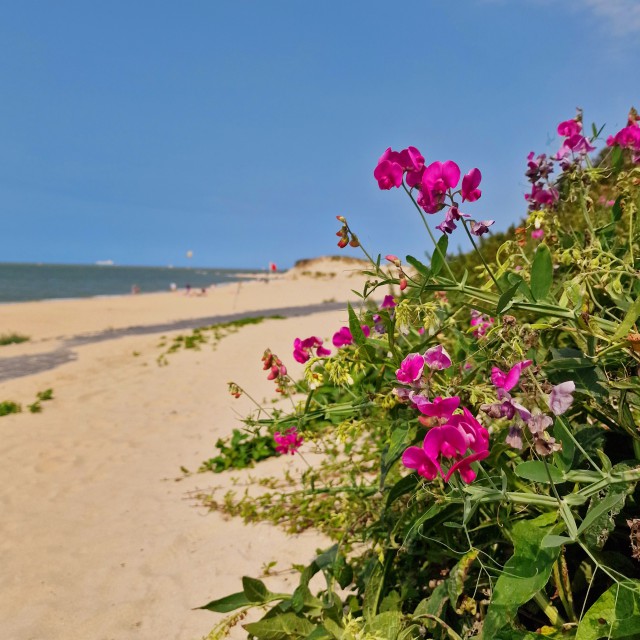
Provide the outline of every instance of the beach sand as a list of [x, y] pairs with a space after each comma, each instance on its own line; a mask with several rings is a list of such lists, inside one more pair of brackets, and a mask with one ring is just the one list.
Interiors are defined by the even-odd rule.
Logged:
[[[205, 636], [221, 616], [192, 608], [241, 589], [241, 575], [259, 576], [264, 564], [277, 559], [276, 573], [294, 563], [306, 563], [329, 542], [313, 532], [293, 537], [267, 524], [246, 526], [238, 519], [226, 520], [188, 498], [191, 491], [213, 487], [233, 487], [232, 478], [274, 474], [301, 463], [294, 457], [270, 459], [252, 471], [182, 475], [181, 465], [192, 471], [215, 453], [214, 442], [231, 431], [251, 408], [248, 398], [232, 399], [226, 384], [233, 379], [260, 399], [273, 396], [273, 383], [267, 381], [259, 359], [267, 346], [280, 355], [294, 375], [302, 370], [291, 358], [292, 339], [315, 334], [326, 339], [347, 322], [346, 309], [326, 311], [322, 303], [357, 299], [350, 289], [360, 289], [362, 277], [353, 275], [353, 266], [320, 262], [311, 269], [335, 274], [321, 277], [291, 273], [266, 282], [247, 282], [213, 289], [203, 298], [175, 293], [3, 305], [0, 314], [0, 332], [17, 331], [32, 336], [28, 343], [0, 347], [0, 372], [6, 372], [0, 387], [0, 399], [29, 404], [39, 392], [52, 387], [54, 400], [43, 403], [43, 413], [25, 412], [0, 418], [0, 565], [3, 569], [0, 627], [2, 640], [56, 640], [197, 639]], [[183, 350], [170, 355], [166, 366], [158, 366], [160, 336], [186, 332], [169, 331], [166, 326], [179, 321], [196, 326], [205, 319], [307, 306], [306, 315], [247, 326], [221, 340], [214, 351], [208, 344], [198, 351]], [[298, 575], [286, 573], [264, 578], [274, 590], [292, 590]], [[54, 367], [22, 376], [35, 361]], [[241, 628], [230, 637], [246, 637]]]

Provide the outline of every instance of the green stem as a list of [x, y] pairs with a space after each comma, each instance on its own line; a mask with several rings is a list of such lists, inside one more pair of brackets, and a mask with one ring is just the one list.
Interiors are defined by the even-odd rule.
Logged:
[[442, 258], [444, 265], [452, 279], [456, 282], [456, 278], [446, 260], [446, 256], [442, 252], [433, 234], [421, 208], [417, 203], [411, 192], [403, 182], [403, 187], [405, 191], [410, 198], [418, 212], [429, 235], [436, 249]]
[[474, 249], [480, 258], [488, 274], [493, 281], [497, 288], [500, 293], [503, 293], [493, 273], [489, 267], [478, 247], [473, 237], [468, 228], [466, 220], [462, 217], [461, 221], [467, 235], [472, 244]]

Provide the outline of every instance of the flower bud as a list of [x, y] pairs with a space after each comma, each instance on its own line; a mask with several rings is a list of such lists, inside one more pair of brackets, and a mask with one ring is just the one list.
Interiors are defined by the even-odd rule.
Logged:
[[407, 286], [407, 281], [404, 277], [400, 279], [399, 287], [401, 291], [403, 291], [405, 290]]
[[336, 219], [344, 224], [346, 224], [346, 218], [345, 220], [344, 216], [339, 215], [335, 217], [337, 218]]
[[359, 247], [360, 245], [359, 241], [356, 235], [352, 235], [351, 240], [349, 243], [350, 246], [356, 248], [354, 247]]
[[345, 236], [343, 236], [339, 242], [338, 241], [337, 245], [339, 248], [343, 248], [347, 246], [349, 242], [347, 237]]

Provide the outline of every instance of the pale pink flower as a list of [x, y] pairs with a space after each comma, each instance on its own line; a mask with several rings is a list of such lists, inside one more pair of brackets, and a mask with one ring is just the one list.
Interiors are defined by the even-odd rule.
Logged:
[[471, 223], [471, 227], [470, 232], [471, 234], [479, 237], [488, 232], [490, 227], [496, 222], [493, 220], [485, 220], [483, 221], [475, 222]]
[[575, 383], [572, 381], [567, 381], [554, 386], [549, 397], [549, 406], [551, 410], [556, 416], [564, 414], [570, 407], [574, 399], [572, 394], [575, 390]]
[[452, 363], [451, 359], [445, 348], [441, 345], [437, 345], [425, 351], [424, 358], [425, 362], [431, 369], [440, 370], [450, 367]]
[[497, 367], [493, 367], [491, 370], [491, 380], [495, 387], [507, 392], [514, 388], [518, 384], [522, 370], [533, 364], [531, 360], [526, 360], [517, 363], [506, 373]]

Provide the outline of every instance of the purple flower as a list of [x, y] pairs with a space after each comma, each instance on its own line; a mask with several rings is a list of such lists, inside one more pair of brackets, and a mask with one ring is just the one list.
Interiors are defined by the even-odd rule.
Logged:
[[303, 443], [303, 438], [297, 432], [296, 427], [291, 427], [283, 433], [275, 432], [273, 437], [276, 444], [276, 451], [281, 454], [289, 454], [293, 455]]
[[491, 326], [494, 322], [494, 319], [472, 308], [471, 313], [470, 327], [475, 327], [472, 335], [476, 338], [484, 337]]
[[560, 123], [557, 128], [557, 131], [560, 136], [566, 137], [570, 137], [574, 135], [579, 134], [582, 130], [582, 124], [579, 120], [571, 119]]
[[[332, 341], [333, 345], [337, 348], [353, 344], [354, 340], [351, 332], [348, 327], [343, 327], [333, 335]], [[369, 337], [370, 333], [370, 327], [366, 325], [361, 325], [361, 329], [366, 337]]]
[[575, 390], [575, 383], [572, 381], [567, 381], [553, 387], [552, 391], [549, 398], [549, 406], [551, 410], [556, 416], [564, 414], [569, 408], [573, 402], [574, 399], [572, 395]]
[[316, 348], [316, 357], [324, 357], [330, 355], [331, 351], [323, 347], [323, 341], [317, 337], [312, 336], [303, 340], [297, 337], [294, 341], [294, 347], [293, 356], [295, 360], [303, 364], [307, 362], [313, 354], [312, 349]]
[[415, 385], [421, 379], [425, 363], [424, 356], [418, 353], [411, 353], [402, 362], [400, 367], [396, 372], [396, 376], [399, 382], [404, 384]]
[[541, 434], [553, 424], [553, 419], [545, 414], [539, 413], [531, 416], [526, 422], [530, 432], [534, 435]]
[[495, 387], [503, 390], [507, 392], [514, 388], [518, 384], [522, 370], [533, 364], [531, 360], [526, 360], [517, 363], [506, 373], [502, 371], [497, 367], [493, 367], [491, 371], [491, 380]]
[[460, 398], [456, 396], [447, 398], [435, 397], [431, 403], [426, 397], [419, 394], [415, 394], [410, 398], [414, 404], [422, 414], [433, 418], [443, 419], [449, 421], [452, 417], [454, 412], [458, 407], [460, 403]]
[[452, 363], [450, 356], [442, 345], [437, 345], [425, 351], [424, 358], [425, 362], [431, 369], [440, 370], [450, 367]]
[[505, 441], [510, 446], [517, 449], [523, 449], [522, 429], [518, 426], [512, 425], [509, 430], [508, 434]]
[[481, 173], [479, 169], [474, 168], [463, 177], [461, 191], [462, 201], [474, 202], [480, 198], [482, 192], [478, 188], [481, 181]]
[[475, 222], [471, 223], [471, 231], [470, 229], [471, 234], [477, 236], [481, 236], [489, 231], [489, 227], [493, 225], [495, 221], [493, 220], [483, 220], [485, 221]]
[[381, 309], [390, 308], [395, 308], [396, 304], [393, 295], [385, 295], [385, 296], [379, 308]]

